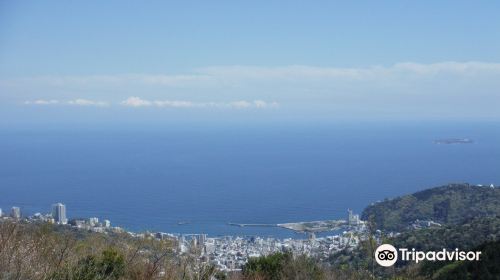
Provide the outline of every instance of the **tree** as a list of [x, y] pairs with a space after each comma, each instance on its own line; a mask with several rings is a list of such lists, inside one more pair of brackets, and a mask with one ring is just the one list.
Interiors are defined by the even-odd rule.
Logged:
[[289, 251], [284, 253], [277, 253], [257, 258], [251, 258], [245, 266], [243, 270], [243, 276], [247, 279], [277, 280], [284, 279], [307, 280], [316, 280], [325, 279], [325, 271], [318, 264], [315, 260], [305, 256], [300, 256], [294, 257]]

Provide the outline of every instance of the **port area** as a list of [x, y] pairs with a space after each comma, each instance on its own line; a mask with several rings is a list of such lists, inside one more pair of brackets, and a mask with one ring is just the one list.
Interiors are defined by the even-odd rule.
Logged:
[[277, 224], [277, 226], [283, 228], [291, 230], [298, 232], [317, 232], [334, 231], [349, 227], [349, 223], [345, 220], [326, 220], [324, 221], [317, 221], [303, 222], [289, 223]]
[[278, 227], [294, 231], [300, 233], [317, 232], [321, 232], [334, 231], [351, 227], [347, 220], [325, 220], [323, 221], [319, 221], [297, 222], [291, 223], [269, 224], [255, 224], [233, 223], [228, 223], [228, 225], [242, 227]]
[[243, 227], [278, 227], [278, 224], [261, 224], [257, 223], [253, 224], [237, 223], [233, 223], [229, 222], [228, 225], [232, 226]]
[[355, 231], [364, 231], [366, 222], [361, 220], [358, 214], [354, 214], [352, 210], [348, 209], [348, 215], [347, 220], [340, 219], [336, 220], [322, 220], [318, 221], [298, 222], [289, 223], [269, 224], [263, 224], [255, 223], [251, 224], [237, 223], [228, 223], [228, 225], [242, 227], [278, 227], [294, 231], [300, 233], [315, 233], [331, 231], [337, 231], [343, 229]]

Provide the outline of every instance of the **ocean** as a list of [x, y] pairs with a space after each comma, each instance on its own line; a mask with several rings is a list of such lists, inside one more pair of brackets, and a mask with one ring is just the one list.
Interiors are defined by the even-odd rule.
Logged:
[[[68, 217], [97, 217], [111, 220], [112, 224], [134, 231], [150, 230], [177, 233], [205, 233], [211, 236], [230, 235], [253, 235], [283, 237], [303, 236], [280, 228], [233, 227], [226, 223], [278, 223], [346, 218], [348, 207], [358, 213], [373, 202], [453, 182], [468, 182], [474, 184], [500, 183], [500, 123], [461, 123], [433, 122], [383, 123], [266, 124], [189, 125], [115, 126], [98, 126], [1, 128], [0, 133], [0, 207], [7, 213], [12, 206], [20, 206], [24, 215], [49, 212], [51, 203], [61, 202], [66, 204]], [[434, 140], [443, 138], [472, 138], [473, 144], [434, 144]]]

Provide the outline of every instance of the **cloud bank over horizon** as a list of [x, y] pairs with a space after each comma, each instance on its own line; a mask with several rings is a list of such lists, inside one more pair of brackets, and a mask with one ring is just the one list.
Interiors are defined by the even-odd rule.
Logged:
[[25, 106], [26, 105], [62, 105], [81, 106], [85, 106], [106, 107], [110, 105], [107, 102], [101, 101], [90, 100], [86, 99], [79, 98], [72, 100], [64, 101], [53, 99], [48, 100], [42, 99], [30, 100], [24, 101]]
[[27, 77], [0, 78], [0, 98], [3, 103], [22, 103], [34, 105], [71, 105], [105, 107], [113, 104], [131, 107], [191, 108], [272, 108], [280, 106], [303, 110], [321, 107], [331, 111], [333, 117], [337, 114], [345, 116], [354, 115], [368, 117], [372, 115], [411, 116], [417, 118], [429, 115], [460, 116], [466, 112], [472, 118], [477, 117], [500, 118], [500, 113], [492, 112], [500, 102], [500, 63], [474, 62], [443, 62], [430, 64], [414, 63], [399, 63], [389, 66], [377, 66], [350, 68], [295, 65], [276, 67], [244, 66], [217, 66], [198, 68], [186, 74], [127, 74], [105, 75], [50, 75]]
[[[236, 109], [255, 108], [259, 109], [270, 108], [276, 108], [280, 105], [276, 102], [268, 102], [261, 100], [252, 100], [254, 101], [241, 100], [230, 102], [195, 102], [184, 100], [146, 100], [136, 96], [132, 96], [116, 104], [117, 105], [132, 107], [149, 107], [151, 106], [163, 108], [231, 108]], [[42, 99], [32, 100], [28, 100], [23, 103], [26, 105], [40, 105], [44, 106], [49, 105], [59, 105], [82, 106], [107, 107], [111, 105], [110, 103], [102, 101], [98, 101], [78, 98], [74, 100], [64, 101], [53, 99], [48, 100]]]
[[122, 105], [132, 107], [147, 107], [151, 106], [160, 107], [185, 108], [234, 108], [238, 109], [249, 108], [256, 108], [260, 109], [265, 108], [274, 108], [278, 107], [278, 102], [268, 102], [261, 100], [255, 100], [251, 101], [241, 100], [230, 102], [195, 102], [183, 100], [155, 100], [153, 101], [142, 99], [139, 97], [130, 97], [120, 103]]

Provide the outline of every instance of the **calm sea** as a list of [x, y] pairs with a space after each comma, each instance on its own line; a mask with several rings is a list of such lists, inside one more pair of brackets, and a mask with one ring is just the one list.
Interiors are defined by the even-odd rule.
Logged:
[[[243, 228], [228, 226], [227, 222], [246, 223], [278, 223], [300, 221], [345, 218], [348, 207], [358, 212], [372, 202], [452, 182], [467, 182], [481, 184], [500, 183], [500, 124], [420, 123], [374, 123], [368, 124], [275, 125], [226, 125], [198, 127], [159, 125], [146, 128], [105, 127], [41, 128], [3, 128], [0, 132], [0, 206], [5, 212], [14, 205], [21, 206], [24, 214], [50, 211], [51, 203], [60, 202], [67, 204], [68, 217], [95, 217], [110, 219], [114, 225], [122, 226], [130, 230], [154, 230], [178, 233], [207, 233], [214, 236], [227, 234], [289, 236], [295, 235], [282, 229], [268, 228]], [[453, 137], [474, 138], [475, 144], [436, 145], [432, 140]]]

